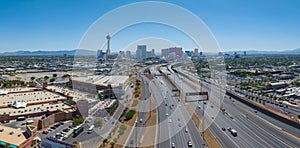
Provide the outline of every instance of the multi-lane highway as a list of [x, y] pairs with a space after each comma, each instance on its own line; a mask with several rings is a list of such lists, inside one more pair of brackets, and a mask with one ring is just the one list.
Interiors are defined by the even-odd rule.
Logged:
[[[202, 139], [200, 135], [199, 131], [194, 123], [191, 119], [191, 115], [187, 111], [183, 103], [178, 101], [179, 100], [178, 95], [175, 96], [176, 93], [172, 92], [173, 88], [162, 76], [158, 76], [155, 80], [155, 84], [156, 88], [151, 86], [153, 90], [153, 94], [157, 104], [159, 104], [158, 109], [157, 107], [158, 113], [158, 118], [159, 124], [157, 140], [157, 147], [173, 147], [171, 146], [180, 147], [188, 147], [188, 142], [190, 142], [193, 147], [205, 147], [206, 143]], [[152, 71], [153, 74], [158, 72]]]
[[[192, 143], [193, 147], [204, 147], [207, 145], [200, 134], [201, 129], [198, 129], [193, 121], [185, 106], [188, 105], [192, 107], [200, 118], [204, 120], [203, 124], [204, 128], [209, 130], [222, 147], [300, 147], [299, 136], [300, 130], [296, 129], [269, 117], [260, 113], [256, 113], [253, 109], [239, 102], [226, 97], [224, 87], [218, 87], [209, 83], [203, 82], [199, 86], [199, 80], [187, 72], [185, 73], [192, 78], [188, 78], [169, 70], [165, 67], [161, 67], [161, 71], [166, 74], [171, 81], [180, 89], [183, 94], [190, 92], [195, 92], [200, 90], [209, 92], [209, 99], [207, 102], [203, 96], [184, 96], [188, 102], [182, 102], [173, 90], [173, 86], [162, 76], [155, 76], [153, 81], [149, 82], [146, 77], [141, 76], [145, 82], [143, 86], [149, 89], [151, 93], [143, 90], [144, 94], [152, 95], [157, 105], [157, 119], [158, 123], [156, 137], [156, 147], [188, 147], [188, 142]], [[132, 133], [130, 139], [139, 138], [143, 133], [143, 128], [135, 128]], [[233, 136], [226, 128], [235, 128], [238, 132], [237, 136]], [[151, 73], [155, 75], [159, 75], [159, 72], [155, 69], [158, 67], [154, 66], [151, 69]], [[138, 118], [146, 119], [147, 113], [141, 113]], [[291, 134], [281, 128], [282, 126], [290, 130], [294, 130]], [[137, 126], [143, 126], [143, 124], [138, 122]], [[133, 140], [132, 143], [136, 144], [139, 141]], [[142, 107], [147, 105], [140, 103]], [[179, 68], [177, 69], [185, 72], [185, 71]], [[224, 109], [223, 112], [220, 108]]]
[[[223, 108], [225, 109], [225, 113], [221, 112], [218, 107], [221, 107], [217, 103], [213, 104], [207, 103], [205, 111], [208, 115], [207, 115], [206, 119], [213, 120], [207, 109], [214, 109], [220, 112], [217, 117], [214, 117], [214, 121], [210, 123], [206, 120], [205, 124], [210, 124], [209, 128], [216, 137], [220, 144], [226, 147], [290, 147], [295, 147], [299, 146], [299, 141], [293, 137], [291, 137], [285, 133], [274, 127], [258, 117], [249, 107], [246, 107], [238, 102], [234, 102], [228, 99], [220, 100], [220, 98], [222, 91], [211, 85], [207, 83], [203, 84], [207, 86], [202, 88], [202, 90], [210, 92], [210, 96], [211, 102], [222, 102]], [[187, 91], [191, 91], [195, 87], [200, 88], [199, 84], [182, 77], [186, 81], [194, 86], [194, 87], [191, 87], [182, 81], [183, 88]], [[227, 132], [221, 130], [222, 127], [231, 127], [237, 129], [238, 133], [238, 137], [234, 137]], [[171, 74], [169, 79], [174, 79], [178, 86], [181, 79]], [[202, 102], [197, 102], [200, 104], [196, 104], [195, 102], [190, 102], [196, 109], [198, 105], [203, 106]], [[197, 113], [202, 118], [202, 112], [198, 109]], [[208, 91], [207, 88], [211, 88]]]

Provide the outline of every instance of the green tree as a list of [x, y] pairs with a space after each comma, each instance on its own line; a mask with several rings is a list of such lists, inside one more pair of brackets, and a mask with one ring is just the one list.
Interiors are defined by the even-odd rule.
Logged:
[[44, 80], [47, 81], [49, 78], [49, 76], [44, 76]]
[[49, 80], [49, 82], [53, 82], [57, 79], [53, 78], [52, 78]]
[[66, 102], [67, 103], [71, 105], [75, 105], [77, 103], [71, 99], [67, 99]]
[[83, 123], [84, 119], [81, 115], [78, 114], [77, 113], [73, 119], [73, 125], [77, 126], [78, 125]]
[[135, 110], [129, 110], [125, 115], [126, 120], [125, 118], [125, 120], [129, 121], [128, 120], [132, 119], [132, 118], [136, 112]]
[[138, 105], [138, 100], [136, 99], [134, 99], [132, 105], [132, 107], [136, 107], [134, 106]]
[[51, 75], [56, 78], [57, 76], [56, 72], [55, 74]]
[[35, 80], [35, 77], [31, 77], [31, 79], [30, 77], [31, 81]]
[[68, 74], [66, 74], [61, 77], [64, 79], [69, 78], [71, 76]]
[[115, 146], [115, 142], [111, 142], [110, 145], [111, 143], [111, 148], [114, 148]]

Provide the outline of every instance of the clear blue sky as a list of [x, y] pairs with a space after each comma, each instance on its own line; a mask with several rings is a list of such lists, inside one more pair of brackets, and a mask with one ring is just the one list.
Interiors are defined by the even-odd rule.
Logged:
[[[243, 50], [247, 49], [270, 50], [278, 50], [300, 48], [300, 1], [298, 0], [193, 0], [164, 0], [164, 2], [169, 2], [180, 6], [189, 10], [203, 20], [210, 29], [219, 43], [220, 47], [224, 50], [234, 50], [238, 49]], [[100, 17], [106, 13], [120, 6], [141, 1], [129, 0], [28, 0], [0, 0], [0, 52], [22, 50], [47, 50], [70, 49], [76, 48], [81, 38], [90, 25]], [[153, 36], [153, 32], [141, 29], [138, 25], [136, 29], [129, 28], [127, 32], [133, 36], [141, 32], [146, 36]], [[125, 45], [127, 40], [114, 42], [112, 37], [112, 49], [122, 49]], [[185, 48], [195, 48], [189, 41], [177, 43]], [[168, 40], [173, 40], [176, 44], [176, 35], [170, 35]], [[124, 33], [120, 33], [119, 39], [121, 38]], [[168, 30], [163, 33], [168, 34]], [[180, 34], [177, 39], [179, 41]]]

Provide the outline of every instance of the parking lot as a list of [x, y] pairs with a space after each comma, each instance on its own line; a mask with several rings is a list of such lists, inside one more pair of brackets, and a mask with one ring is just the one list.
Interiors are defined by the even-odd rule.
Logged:
[[83, 129], [83, 131], [75, 137], [73, 137], [73, 132], [75, 127], [72, 125], [72, 121], [64, 121], [66, 122], [61, 122], [57, 123], [42, 131], [38, 132], [40, 137], [41, 138], [52, 137], [57, 139], [63, 141], [67, 142], [72, 143], [75, 141], [80, 142], [85, 141], [98, 136], [93, 130], [91, 133], [88, 133], [88, 128], [89, 130], [90, 125], [84, 124], [82, 125]]
[[5, 123], [3, 125], [13, 128], [20, 128], [22, 130], [26, 130], [26, 121], [30, 120], [34, 120], [34, 121], [39, 119], [42, 117], [38, 116], [40, 117], [27, 118], [27, 119], [23, 121], [11, 120], [9, 121], [11, 122]]
[[39, 134], [41, 138], [52, 137], [56, 138], [60, 140], [64, 140], [72, 136], [72, 121], [67, 121], [63, 122], [59, 122], [42, 131], [39, 132]]

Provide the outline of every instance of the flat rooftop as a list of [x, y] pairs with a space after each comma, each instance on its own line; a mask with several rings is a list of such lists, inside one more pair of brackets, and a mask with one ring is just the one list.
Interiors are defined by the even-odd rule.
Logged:
[[58, 103], [54, 104], [48, 103], [44, 103], [46, 104], [32, 105], [28, 106], [25, 108], [20, 108], [18, 109], [10, 107], [11, 108], [1, 108], [0, 110], [0, 114], [9, 114], [10, 116], [23, 115], [35, 113], [44, 112], [48, 110], [50, 111], [63, 110], [61, 111], [66, 110], [70, 108], [71, 107], [63, 103]]
[[108, 76], [104, 77], [101, 79], [93, 83], [97, 85], [102, 85], [106, 86], [110, 84], [113, 87], [121, 86], [124, 85], [127, 80], [128, 80], [129, 76]]
[[19, 102], [23, 101], [27, 103], [34, 103], [48, 101], [54, 101], [60, 99], [65, 99], [67, 98], [54, 93], [46, 91], [34, 91], [32, 92], [26, 92], [16, 93], [4, 95], [0, 95], [0, 106], [5, 106], [11, 104], [15, 101]]
[[129, 78], [129, 76], [114, 75], [112, 76], [96, 76], [80, 77], [76, 77], [72, 79], [77, 81], [89, 83], [97, 85], [108, 86], [109, 84], [113, 87], [116, 87], [124, 85], [125, 83]]
[[73, 77], [72, 79], [77, 81], [89, 83], [93, 84], [95, 82], [103, 78], [104, 77], [106, 76], [100, 75], [96, 75], [94, 76], [89, 76], [83, 77], [85, 76], [81, 77]]
[[73, 97], [73, 98], [75, 101], [81, 99], [85, 99], [89, 101], [89, 102], [93, 102], [98, 100], [97, 98], [95, 101], [95, 96], [84, 92], [82, 92], [78, 90], [74, 90], [67, 88], [56, 86], [49, 85], [48, 87], [47, 85], [47, 89], [54, 90], [57, 92], [62, 93], [66, 95], [68, 95], [72, 97]]
[[[11, 144], [18, 146], [19, 146], [28, 139], [26, 137], [26, 132], [19, 129], [17, 129], [5, 126], [0, 125], [0, 130], [3, 132], [0, 132], [0, 141], [3, 142]], [[9, 134], [11, 133], [13, 132], [13, 134]]]
[[37, 88], [25, 87], [20, 87], [18, 88], [12, 88], [0, 89], [3, 91], [7, 91], [9, 93], [17, 92], [26, 91], [31, 91]]

